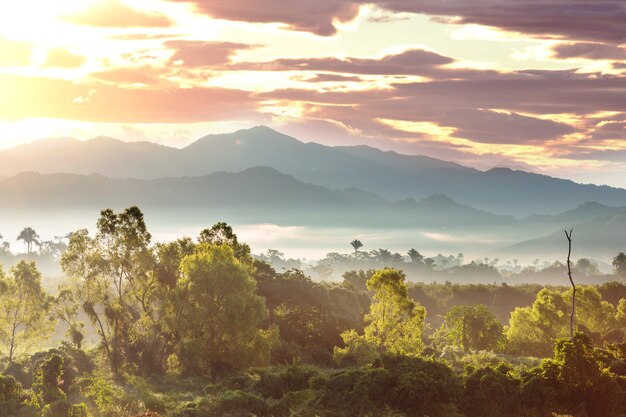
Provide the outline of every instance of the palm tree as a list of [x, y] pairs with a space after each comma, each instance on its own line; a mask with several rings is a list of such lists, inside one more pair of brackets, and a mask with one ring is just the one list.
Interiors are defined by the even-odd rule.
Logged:
[[353, 248], [354, 248], [355, 252], [355, 257], [359, 248], [363, 247], [363, 245], [361, 241], [357, 239], [355, 239], [350, 243]]
[[38, 245], [40, 244], [39, 239], [40, 237], [35, 230], [30, 227], [25, 227], [21, 232], [17, 238], [17, 240], [23, 240], [27, 245], [27, 250], [29, 254], [32, 252], [32, 244], [34, 243]]

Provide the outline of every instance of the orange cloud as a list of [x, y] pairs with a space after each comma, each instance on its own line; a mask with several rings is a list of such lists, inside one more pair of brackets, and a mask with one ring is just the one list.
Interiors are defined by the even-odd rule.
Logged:
[[86, 61], [85, 57], [75, 54], [63, 48], [56, 48], [49, 51], [46, 59], [42, 66], [45, 68], [78, 68]]
[[57, 118], [96, 122], [141, 123], [184, 123], [221, 120], [259, 120], [256, 110], [256, 100], [247, 92], [239, 90], [214, 87], [176, 88], [128, 88], [100, 83], [76, 83], [71, 81], [41, 77], [27, 77], [12, 75], [0, 75], [0, 118], [12, 121], [35, 117]]
[[173, 23], [167, 16], [154, 12], [139, 11], [131, 8], [125, 5], [118, 0], [103, 0], [76, 14], [64, 17], [65, 20], [75, 24], [87, 26], [119, 28], [132, 27], [170, 27]]
[[114, 84], [135, 84], [154, 85], [158, 83], [159, 76], [165, 71], [151, 67], [145, 66], [144, 67], [128, 68], [120, 68], [107, 71], [92, 73], [88, 76], [92, 78]]
[[180, 61], [185, 66], [190, 67], [209, 66], [225, 64], [229, 62], [231, 57], [240, 50], [250, 49], [259, 47], [259, 45], [248, 44], [229, 42], [214, 42], [196, 41], [177, 40], [165, 42], [164, 46], [176, 50], [169, 61], [174, 62]]

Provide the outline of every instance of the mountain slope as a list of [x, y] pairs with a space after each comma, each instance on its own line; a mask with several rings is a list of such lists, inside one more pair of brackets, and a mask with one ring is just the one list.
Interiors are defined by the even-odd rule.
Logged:
[[504, 255], [514, 255], [518, 257], [528, 256], [555, 257], [563, 258], [567, 251], [567, 243], [563, 229], [573, 229], [573, 254], [574, 258], [587, 257], [595, 257], [603, 259], [614, 256], [619, 252], [626, 251], [626, 208], [621, 208], [609, 215], [575, 224], [565, 223], [562, 229], [556, 230], [549, 234], [536, 239], [527, 240], [501, 249], [496, 253]]
[[95, 212], [108, 207], [120, 209], [134, 204], [149, 210], [170, 211], [172, 218], [195, 216], [200, 218], [208, 212], [233, 218], [244, 223], [263, 223], [335, 226], [388, 227], [462, 228], [466, 229], [503, 226], [515, 223], [514, 218], [495, 215], [458, 204], [445, 196], [433, 196], [421, 201], [410, 200], [394, 203], [370, 193], [352, 189], [340, 191], [302, 182], [268, 167], [256, 167], [237, 173], [217, 173], [200, 177], [186, 177], [146, 180], [109, 178], [100, 175], [48, 174], [25, 173], [0, 180], [0, 215], [22, 211], [40, 212], [87, 211]]
[[460, 203], [495, 213], [519, 216], [560, 212], [588, 201], [615, 206], [626, 205], [626, 190], [613, 188], [579, 184], [566, 180], [504, 168], [497, 168], [484, 172], [452, 163], [422, 156], [402, 155], [365, 146], [333, 147], [312, 143], [304, 143], [266, 127], [260, 126], [227, 134], [209, 135], [182, 149], [176, 149], [145, 142], [127, 143], [107, 138], [100, 138], [85, 142], [66, 140], [46, 140], [0, 152], [0, 175], [8, 176], [27, 171], [43, 173], [69, 173], [86, 175], [94, 173], [120, 178], [156, 179], [165, 177], [202, 176], [221, 171], [236, 172], [259, 166], [268, 166], [304, 182], [335, 189], [356, 188], [379, 195], [387, 199], [396, 200], [412, 197], [420, 199], [438, 193], [448, 195]]

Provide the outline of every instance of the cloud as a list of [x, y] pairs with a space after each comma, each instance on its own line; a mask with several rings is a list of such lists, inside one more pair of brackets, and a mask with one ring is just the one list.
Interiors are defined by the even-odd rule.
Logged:
[[97, 72], [89, 74], [89, 77], [98, 80], [110, 83], [123, 85], [126, 84], [133, 84], [156, 85], [159, 81], [160, 75], [164, 74], [165, 70], [146, 66], [130, 68], [119, 68], [106, 71]]
[[626, 42], [626, 28], [623, 23], [626, 19], [626, 4], [620, 0], [607, 0], [600, 2], [593, 0], [534, 0], [530, 1], [508, 0], [489, 0], [477, 2], [472, 0], [454, 0], [450, 1], [430, 0], [379, 0], [376, 4], [391, 10], [454, 17], [451, 22], [458, 24], [472, 23], [499, 28], [508, 31], [524, 33], [542, 38], [553, 37], [575, 40], [588, 40], [618, 43]]
[[[279, 71], [326, 72], [355, 75], [392, 76], [420, 76], [435, 79], [490, 79], [496, 77], [503, 78], [508, 77], [507, 73], [485, 69], [460, 68], [448, 66], [459, 62], [454, 59], [429, 50], [419, 49], [407, 49], [405, 51], [376, 58], [347, 57], [343, 58], [327, 57], [305, 58], [281, 58], [263, 62], [242, 62], [225, 66], [225, 70]], [[331, 77], [331, 74], [325, 74], [324, 77], [312, 78], [306, 81], [316, 81]], [[519, 74], [511, 76], [519, 78]]]
[[433, 69], [443, 65], [453, 63], [454, 59], [429, 51], [421, 49], [411, 49], [398, 54], [393, 54], [378, 58], [366, 58], [348, 57], [341, 59], [332, 57], [310, 58], [282, 58], [271, 61], [258, 63], [252, 62], [241, 63], [234, 65], [232, 69], [271, 71], [323, 71], [367, 75], [428, 75], [433, 73]]
[[0, 36], [0, 67], [21, 66], [27, 66], [31, 64], [32, 46], [30, 43], [10, 40]]
[[[299, 102], [304, 112], [303, 117], [328, 120], [359, 131], [364, 135], [377, 136], [401, 140], [430, 140], [447, 141], [446, 136], [466, 139], [476, 144], [521, 145], [541, 146], [558, 140], [563, 136], [575, 133], [584, 134], [580, 129], [594, 129], [577, 126], [568, 121], [546, 120], [546, 114], [571, 114], [583, 119], [599, 111], [626, 112], [626, 77], [618, 77], [593, 75], [563, 76], [555, 77], [549, 74], [537, 74], [517, 73], [515, 79], [509, 74], [491, 79], [447, 80], [429, 82], [393, 84], [391, 89], [319, 92], [315, 90], [293, 89], [279, 90], [258, 95], [264, 100], [282, 100], [288, 103]], [[427, 134], [419, 129], [415, 130], [402, 128], [399, 124], [383, 125], [379, 120], [394, 120], [409, 123], [426, 123], [454, 130]]]
[[275, 0], [268, 1], [252, 0], [222, 1], [206, 0], [170, 0], [176, 2], [193, 3], [200, 11], [218, 19], [259, 23], [284, 23], [294, 30], [309, 32], [322, 36], [334, 35], [337, 31], [334, 25], [334, 20], [347, 21], [351, 20], [357, 15], [360, 6], [357, 2], [342, 0], [321, 0], [309, 1]]
[[[33, 117], [60, 118], [83, 121], [129, 123], [187, 123], [205, 121], [216, 121], [239, 120], [259, 121], [263, 120], [256, 111], [257, 101], [246, 91], [213, 87], [176, 88], [128, 88], [95, 82], [87, 83], [75, 83], [71, 81], [41, 77], [29, 77], [0, 74], [0, 90], [4, 91], [0, 96], [0, 117], [5, 120], [17, 120]], [[77, 102], [78, 97], [84, 98]]]
[[390, 12], [427, 14], [432, 16], [447, 17], [449, 21], [455, 24], [471, 23], [494, 27], [508, 31], [519, 32], [543, 38], [552, 37], [574, 40], [586, 40], [610, 43], [624, 43], [626, 39], [626, 4], [620, 0], [607, 0], [600, 2], [593, 0], [534, 0], [530, 1], [510, 0], [452, 0], [448, 1], [434, 0], [331, 0], [305, 1], [279, 0], [262, 1], [258, 0], [223, 1], [205, 0], [169, 0], [180, 2], [192, 3], [201, 11], [215, 18], [239, 21], [262, 23], [283, 23], [296, 30], [310, 32], [323, 36], [335, 35], [336, 31], [335, 20], [348, 21], [356, 17], [360, 6], [364, 4], [373, 4]]
[[626, 59], [626, 49], [614, 45], [598, 43], [589, 43], [583, 42], [581, 43], [562, 43], [555, 45], [552, 49], [555, 57], [560, 59], [575, 58], [580, 58], [594, 60], [602, 60], [607, 59], [614, 60]]
[[172, 26], [173, 22], [166, 16], [160, 13], [135, 10], [125, 5], [120, 0], [103, 0], [78, 13], [64, 17], [65, 20], [78, 25], [98, 27], [120, 28], [137, 27], [155, 27], [160, 28]]
[[443, 116], [436, 121], [442, 125], [456, 128], [455, 136], [461, 137], [480, 143], [505, 144], [523, 144], [542, 143], [549, 140], [553, 140], [565, 135], [573, 133], [577, 130], [569, 125], [513, 113], [506, 113], [466, 108], [467, 109], [453, 109], [445, 112]]
[[164, 46], [176, 50], [169, 61], [173, 63], [180, 61], [184, 67], [197, 67], [221, 65], [228, 63], [233, 55], [242, 50], [257, 48], [259, 45], [248, 44], [229, 42], [215, 42], [177, 40], [165, 42]]
[[348, 76], [336, 74], [318, 73], [311, 77], [306, 78], [296, 77], [293, 78], [300, 81], [313, 82], [317, 83], [318, 82], [359, 82], [363, 80], [357, 76]]
[[63, 48], [56, 48], [49, 51], [45, 61], [42, 65], [42, 67], [47, 68], [78, 68], [86, 61], [85, 57], [75, 54]]

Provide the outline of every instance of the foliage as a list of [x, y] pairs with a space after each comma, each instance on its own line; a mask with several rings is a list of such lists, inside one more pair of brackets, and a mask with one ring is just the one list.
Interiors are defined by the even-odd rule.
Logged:
[[[358, 363], [365, 363], [371, 359], [369, 354], [370, 350], [364, 348], [365, 345], [369, 345], [380, 354], [388, 353], [414, 356], [420, 353], [423, 348], [422, 333], [426, 312], [424, 308], [415, 304], [408, 296], [408, 291], [403, 273], [394, 269], [383, 269], [375, 273], [367, 282], [367, 288], [373, 294], [369, 312], [365, 318], [367, 325], [362, 336], [355, 337], [351, 331], [342, 334], [346, 348], [335, 348], [335, 359], [340, 362], [348, 358], [352, 358]], [[356, 356], [357, 352], [364, 355]]]
[[12, 268], [7, 278], [0, 271], [0, 343], [1, 353], [7, 356], [10, 363], [16, 358], [29, 352], [38, 344], [46, 340], [52, 331], [53, 324], [49, 316], [51, 305], [50, 297], [41, 286], [41, 275], [34, 262], [27, 262], [23, 260]]
[[237, 369], [251, 365], [261, 365], [268, 362], [270, 350], [275, 336], [272, 330], [266, 331], [260, 330], [259, 326], [267, 317], [267, 310], [263, 299], [257, 295], [255, 282], [250, 276], [247, 267], [235, 258], [233, 250], [227, 246], [220, 246], [206, 243], [198, 246], [194, 254], [186, 256], [181, 263], [182, 276], [174, 290], [173, 300], [168, 310], [167, 319], [169, 326], [176, 335], [176, 352], [185, 369], [209, 376], [230, 369]]
[[485, 305], [480, 304], [473, 306], [455, 306], [446, 314], [443, 325], [439, 330], [439, 336], [452, 345], [461, 347], [467, 353], [470, 349], [477, 350], [495, 350], [503, 346], [504, 341], [503, 338], [503, 327], [488, 309]]
[[[532, 306], [516, 308], [512, 314], [507, 332], [509, 351], [513, 353], [541, 356], [548, 356], [556, 338], [567, 336], [571, 294], [571, 290], [561, 291], [544, 288], [538, 294]], [[615, 309], [611, 304], [603, 300], [597, 288], [586, 286], [579, 286], [577, 294], [577, 323], [581, 328], [592, 329], [602, 335], [615, 327]]]

